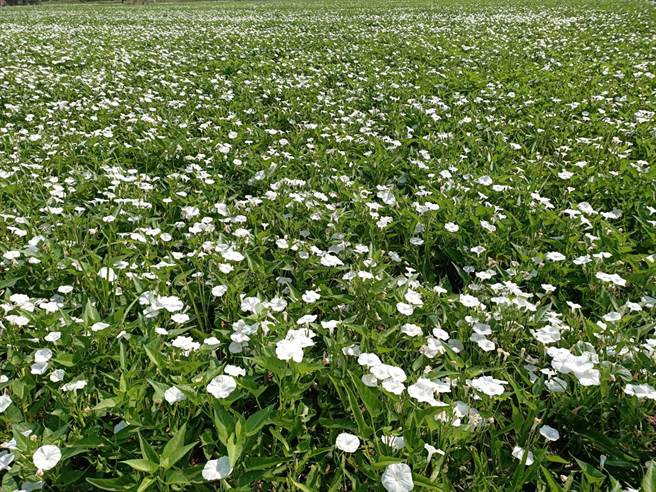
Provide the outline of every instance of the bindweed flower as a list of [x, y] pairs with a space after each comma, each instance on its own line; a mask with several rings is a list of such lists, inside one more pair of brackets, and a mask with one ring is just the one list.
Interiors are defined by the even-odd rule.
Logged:
[[226, 375], [219, 375], [211, 380], [207, 387], [207, 391], [213, 396], [218, 399], [225, 399], [236, 389], [237, 385], [235, 380], [232, 376]]
[[38, 470], [48, 471], [56, 466], [59, 462], [61, 460], [62, 454], [59, 448], [53, 445], [44, 445], [37, 449], [33, 455], [32, 459], [35, 466]]
[[180, 390], [177, 387], [173, 386], [169, 388], [164, 392], [164, 398], [169, 404], [173, 404], [182, 401], [186, 400], [186, 395]]
[[226, 478], [231, 474], [232, 470], [229, 460], [227, 456], [224, 456], [218, 459], [209, 460], [205, 465], [202, 471], [202, 476], [205, 480], [210, 481], [218, 480]]
[[414, 489], [414, 484], [410, 467], [406, 464], [402, 463], [392, 464], [387, 466], [381, 478], [381, 481], [383, 486], [387, 492], [408, 492]]
[[532, 452], [518, 446], [515, 446], [513, 449], [512, 456], [516, 459], [521, 462], [521, 461], [526, 460], [524, 462], [525, 466], [531, 466], [534, 462], [534, 456]]
[[345, 452], [352, 453], [358, 449], [360, 445], [360, 441], [358, 437], [352, 434], [343, 432], [339, 434], [336, 439], [335, 446], [340, 450]]

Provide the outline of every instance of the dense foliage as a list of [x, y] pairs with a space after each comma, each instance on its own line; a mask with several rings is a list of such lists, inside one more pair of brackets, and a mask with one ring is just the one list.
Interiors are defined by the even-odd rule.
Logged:
[[650, 2], [422, 1], [400, 3], [378, 0], [351, 7], [351, 2], [257, 2], [182, 5], [7, 8], [0, 13], [0, 437], [1, 490], [343, 490], [404, 492], [410, 490], [656, 490], [656, 330], [656, 114], [656, 14]]

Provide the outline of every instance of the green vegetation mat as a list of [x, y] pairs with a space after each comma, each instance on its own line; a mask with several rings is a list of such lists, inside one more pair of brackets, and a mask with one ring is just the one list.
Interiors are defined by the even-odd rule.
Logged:
[[656, 297], [656, 11], [651, 1], [348, 1], [342, 0], [126, 5], [46, 5], [0, 8], [0, 490], [232, 491], [656, 491]]

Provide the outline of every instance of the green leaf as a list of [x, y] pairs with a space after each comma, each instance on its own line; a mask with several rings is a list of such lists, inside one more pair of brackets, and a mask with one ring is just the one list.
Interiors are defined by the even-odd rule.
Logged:
[[144, 459], [155, 463], [159, 463], [159, 457], [157, 453], [149, 443], [139, 434], [139, 438], [141, 453]]
[[546, 460], [551, 462], [563, 464], [568, 465], [569, 463], [570, 462], [556, 454], [547, 454], [545, 457]]
[[289, 461], [289, 458], [269, 457], [258, 457], [250, 460], [245, 466], [245, 470], [258, 470], [263, 469], [272, 468], [279, 464]]
[[590, 430], [584, 432], [579, 432], [578, 434], [583, 436], [593, 443], [597, 449], [620, 461], [633, 462], [638, 462], [639, 460], [635, 457], [628, 454], [621, 449], [619, 443], [604, 435], [598, 432]]
[[600, 471], [591, 465], [581, 460], [575, 459], [581, 469], [586, 478], [592, 483], [602, 483], [605, 479], [605, 475]]
[[156, 479], [152, 477], [145, 477], [139, 486], [137, 490], [137, 492], [144, 492], [150, 488], [156, 481]]
[[[162, 465], [164, 469], [168, 469], [177, 463], [181, 459], [192, 449], [194, 448], [198, 441], [195, 441], [191, 443], [184, 446], [173, 451], [172, 455], [168, 458], [168, 465]], [[164, 457], [161, 462], [164, 463]]]
[[170, 386], [150, 379], [146, 379], [150, 385], [154, 390], [153, 401], [158, 404], [164, 400], [164, 394], [169, 387]]
[[132, 468], [138, 471], [149, 473], [154, 473], [158, 468], [158, 464], [154, 462], [150, 461], [146, 459], [134, 459], [130, 460], [121, 461], [126, 464]]
[[165, 476], [165, 481], [167, 485], [176, 485], [181, 484], [189, 487], [189, 484], [201, 481], [205, 481], [201, 476], [204, 465], [197, 465], [183, 470], [177, 469], [169, 470]]
[[234, 467], [242, 453], [243, 449], [243, 444], [237, 441], [235, 434], [232, 434], [229, 439], [226, 446], [231, 467]]
[[258, 433], [262, 428], [266, 424], [270, 423], [270, 417], [273, 410], [273, 406], [269, 406], [256, 412], [247, 419], [245, 423], [245, 430], [246, 436], [252, 436]]
[[540, 466], [540, 468], [549, 488], [549, 492], [562, 492], [562, 488], [554, 478], [549, 470], [543, 466]]
[[343, 382], [339, 382], [331, 377], [330, 378], [337, 390], [343, 389], [356, 422], [358, 429], [359, 435], [366, 438], [370, 436], [373, 430], [366, 423], [361, 409], [360, 408], [358, 400], [347, 384]]
[[641, 483], [641, 492], [656, 492], [656, 461], [651, 460], [646, 464], [647, 470], [645, 474]]
[[229, 412], [224, 409], [220, 402], [216, 401], [214, 403], [214, 424], [217, 431], [220, 442], [226, 447], [230, 436], [234, 431], [235, 424], [234, 419]]
[[102, 409], [112, 408], [116, 406], [116, 400], [112, 398], [108, 398], [108, 399], [101, 400], [97, 405], [93, 407], [93, 410], [95, 411], [104, 410]]
[[291, 483], [295, 486], [295, 487], [303, 492], [314, 492], [314, 491], [305, 485], [298, 482], [290, 478]]
[[101, 478], [87, 478], [86, 481], [95, 487], [101, 490], [117, 492], [122, 491], [134, 490], [133, 489], [135, 485], [129, 478], [125, 477], [121, 477], [119, 478], [113, 478], [109, 479]]
[[382, 411], [382, 405], [375, 391], [365, 385], [351, 372], [348, 373], [359, 395], [371, 417], [375, 419]]
[[147, 345], [143, 345], [144, 350], [149, 359], [150, 359], [157, 368], [160, 368], [161, 365], [160, 356], [155, 350]]
[[160, 459], [160, 466], [166, 470], [170, 468], [178, 461], [196, 444], [195, 442], [189, 445], [185, 446], [184, 443], [186, 431], [186, 424], [183, 424], [174, 436], [168, 441], [163, 450]]
[[87, 300], [83, 314], [83, 320], [87, 325], [91, 325], [101, 320], [101, 318], [98, 312], [91, 302], [91, 300]]
[[425, 488], [432, 490], [438, 491], [442, 491], [443, 489], [433, 482], [427, 477], [413, 473], [412, 475], [414, 484], [420, 487]]

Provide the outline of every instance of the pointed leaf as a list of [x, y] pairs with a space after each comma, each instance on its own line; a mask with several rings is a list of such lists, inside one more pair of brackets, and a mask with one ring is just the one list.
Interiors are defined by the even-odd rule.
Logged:
[[158, 468], [158, 464], [148, 460], [144, 459], [135, 459], [131, 460], [126, 460], [122, 462], [134, 469], [142, 472], [151, 473], [155, 472]]

